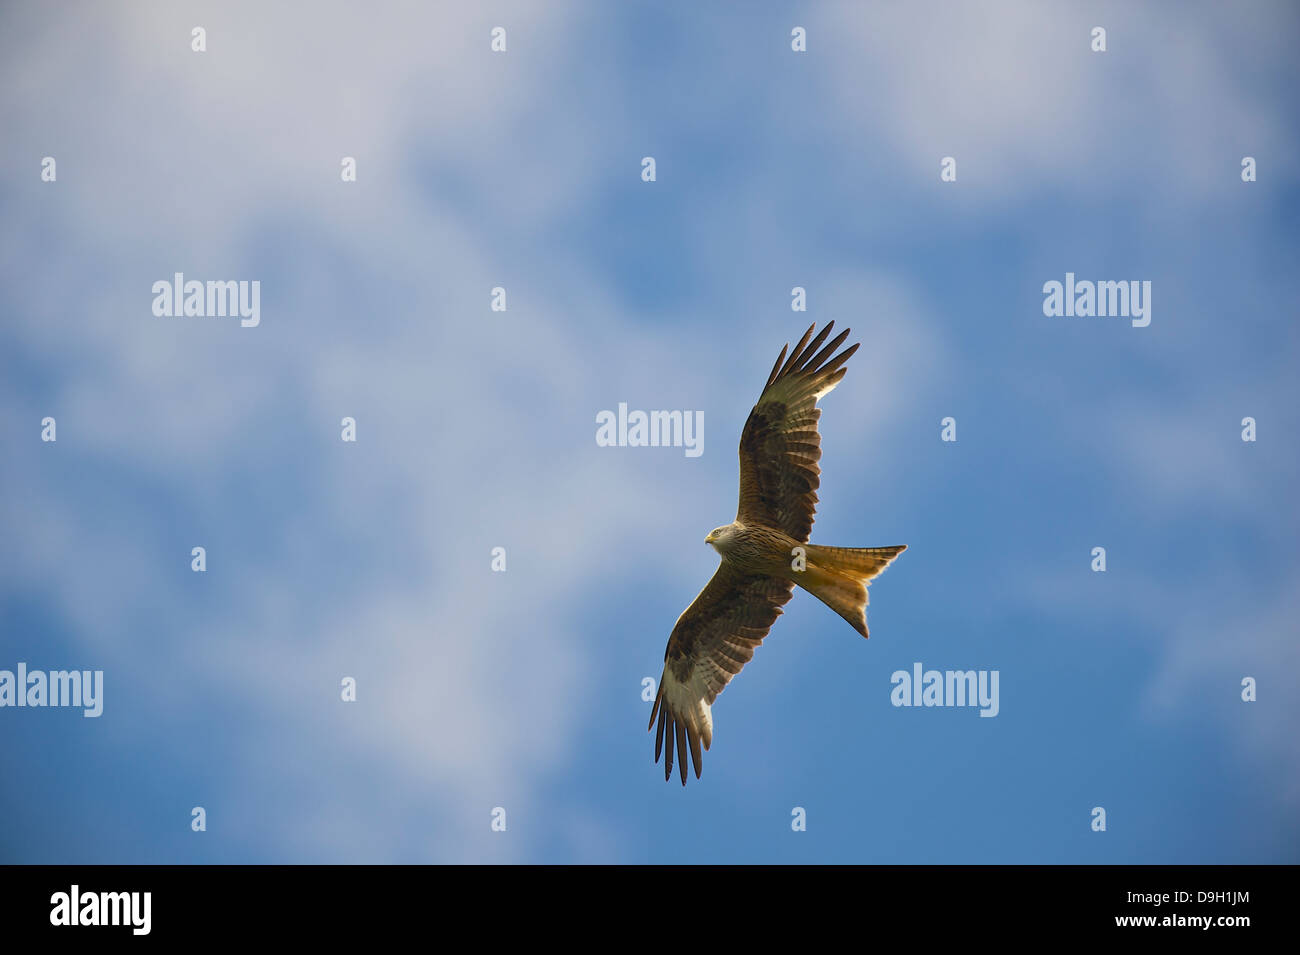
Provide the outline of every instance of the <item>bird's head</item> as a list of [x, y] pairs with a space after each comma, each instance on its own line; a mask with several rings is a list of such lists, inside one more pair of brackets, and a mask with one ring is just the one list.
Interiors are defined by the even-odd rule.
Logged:
[[736, 524], [732, 524], [720, 526], [709, 532], [705, 539], [705, 543], [713, 545], [715, 549], [719, 549], [728, 542], [736, 531]]

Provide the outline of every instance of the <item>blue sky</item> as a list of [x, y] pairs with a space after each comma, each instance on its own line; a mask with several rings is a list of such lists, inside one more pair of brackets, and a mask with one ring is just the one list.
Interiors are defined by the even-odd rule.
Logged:
[[[26, 862], [1300, 862], [1300, 682], [1297, 433], [1295, 11], [1286, 5], [800, 4], [729, 5], [419, 4], [275, 12], [254, 4], [88, 5], [57, 23], [35, 2], [0, 12], [0, 438], [0, 668], [103, 669], [105, 713], [0, 708], [0, 860]], [[667, 633], [717, 565], [703, 535], [734, 516], [738, 433], [781, 345], [829, 319], [863, 343], [823, 410], [823, 482], [814, 543], [910, 546], [872, 588], [869, 642], [803, 592], [713, 709], [715, 741], [698, 782], [663, 784], [640, 682], [659, 675]], [[153, 316], [151, 283], [180, 271], [193, 278], [260, 280], [262, 322]], [[1152, 323], [1044, 317], [1042, 285], [1065, 277], [1152, 282]], [[1001, 711], [892, 707], [890, 674], [924, 667], [999, 671]], [[597, 447], [595, 415], [618, 407], [703, 411], [705, 449]], [[358, 181], [340, 182], [341, 157], [357, 157]], [[1259, 181], [1241, 182], [1241, 157], [1256, 157]], [[340, 441], [341, 417], [357, 419], [357, 443]], [[190, 572], [193, 546], [207, 548], [208, 571]], [[792, 287], [807, 288], [808, 312], [791, 312]], [[1107, 28], [1107, 52], [1089, 50], [1092, 27]], [[957, 182], [939, 181], [943, 156], [957, 159]], [[506, 27], [507, 52], [489, 50], [492, 27]], [[57, 418], [58, 442], [40, 441], [43, 417]], [[789, 49], [792, 27], [807, 29], [807, 53]], [[641, 157], [656, 157], [657, 182], [641, 181]], [[507, 312], [488, 308], [493, 287], [507, 288]], [[357, 679], [357, 702], [340, 701], [342, 677]], [[190, 50], [192, 27], [206, 27], [207, 52]], [[1089, 569], [1094, 546], [1107, 548], [1106, 573]], [[207, 832], [190, 831], [193, 806], [207, 810]], [[945, 416], [957, 419], [957, 442], [939, 440]], [[1244, 416], [1257, 419], [1258, 441], [1240, 440]], [[57, 182], [40, 181], [44, 156], [56, 158]]]

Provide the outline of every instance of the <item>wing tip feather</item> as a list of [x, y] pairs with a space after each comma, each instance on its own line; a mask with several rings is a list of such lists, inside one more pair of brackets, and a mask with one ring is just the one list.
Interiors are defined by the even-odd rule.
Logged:
[[665, 669], [655, 700], [648, 729], [652, 728], [658, 718], [655, 746], [655, 763], [664, 758], [665, 781], [671, 780], [675, 763], [683, 786], [687, 783], [688, 770], [693, 769], [696, 780], [702, 777], [703, 751], [710, 749], [712, 739], [712, 725], [708, 713], [707, 696], [699, 701], [704, 706], [692, 710], [688, 704], [686, 711], [680, 711], [673, 703], [673, 694], [664, 691], [666, 686], [670, 691], [674, 685], [682, 685]]
[[788, 360], [777, 377], [780, 378], [791, 373], [797, 360], [806, 346], [816, 327], [815, 320], [805, 332], [795, 347], [792, 351]]
[[764, 386], [764, 392], [780, 381], [790, 376], [799, 375], [819, 388], [826, 383], [826, 379], [835, 374], [860, 347], [860, 342], [855, 343], [838, 354], [834, 354], [852, 332], [851, 327], [845, 327], [829, 343], [821, 347], [836, 324], [832, 319], [813, 337], [816, 326], [815, 322], [807, 329], [794, 348], [790, 349], [788, 343], [782, 349]]

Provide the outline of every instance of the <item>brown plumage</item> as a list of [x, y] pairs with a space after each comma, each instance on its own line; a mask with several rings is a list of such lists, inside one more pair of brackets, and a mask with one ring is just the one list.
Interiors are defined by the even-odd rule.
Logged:
[[677, 621], [666, 647], [664, 668], [650, 718], [650, 728], [656, 728], [655, 760], [665, 754], [665, 780], [671, 777], [675, 749], [683, 786], [687, 777], [687, 748], [697, 779], [701, 773], [701, 748], [708, 750], [712, 740], [711, 705], [728, 682], [750, 660], [799, 583], [847, 620], [864, 637], [868, 636], [865, 614], [867, 586], [906, 546], [859, 549], [815, 546], [808, 543], [818, 499], [820, 447], [818, 399], [835, 387], [845, 375], [844, 364], [859, 347], [858, 343], [831, 357], [849, 335], [848, 328], [823, 348], [834, 322], [829, 323], [814, 338], [812, 325], [787, 358], [784, 347], [742, 432], [740, 444], [740, 493], [736, 521], [713, 531], [705, 540], [717, 549], [723, 561], [707, 585]]

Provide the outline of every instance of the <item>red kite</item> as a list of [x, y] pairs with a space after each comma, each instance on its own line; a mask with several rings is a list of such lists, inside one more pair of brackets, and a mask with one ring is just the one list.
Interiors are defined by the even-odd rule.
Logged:
[[867, 585], [905, 549], [905, 545], [873, 548], [824, 547], [808, 544], [818, 498], [820, 447], [817, 400], [832, 390], [847, 373], [843, 366], [860, 345], [856, 344], [827, 360], [849, 335], [848, 328], [818, 352], [833, 326], [832, 321], [814, 338], [812, 325], [787, 359], [784, 346], [759, 399], [750, 414], [741, 435], [739, 508], [734, 523], [713, 529], [705, 539], [722, 557], [714, 576], [677, 621], [666, 647], [665, 663], [648, 728], [658, 719], [654, 759], [658, 762], [666, 739], [665, 780], [671, 779], [675, 742], [683, 787], [687, 777], [687, 743], [697, 779], [701, 772], [701, 745], [708, 750], [712, 739], [711, 703], [751, 657], [799, 584], [850, 623], [864, 638], [868, 637], [865, 609], [868, 603]]

